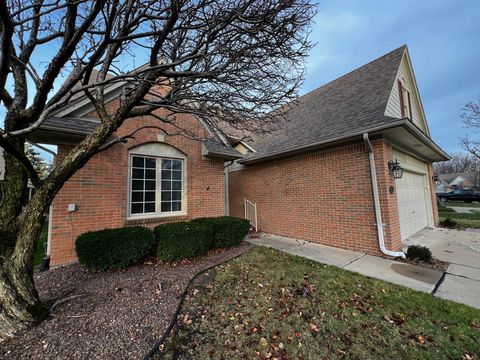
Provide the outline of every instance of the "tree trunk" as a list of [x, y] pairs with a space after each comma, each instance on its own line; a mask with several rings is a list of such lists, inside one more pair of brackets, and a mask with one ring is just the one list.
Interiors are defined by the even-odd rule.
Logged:
[[[33, 323], [37, 323], [45, 318], [47, 314], [46, 309], [42, 306], [33, 282], [33, 257], [37, 240], [42, 228], [44, 214], [51, 201], [45, 186], [37, 192], [24, 209], [22, 205], [24, 196], [28, 190], [26, 173], [22, 165], [8, 153], [4, 151], [5, 167], [5, 174], [4, 181], [0, 183], [0, 341], [12, 336], [17, 331]], [[23, 151], [24, 145], [24, 140], [13, 140], [12, 143], [19, 151]]]
[[[19, 220], [15, 238], [13, 242], [14, 246], [6, 246], [1, 248], [0, 257], [3, 261], [0, 265], [0, 341], [12, 336], [18, 331], [31, 325], [43, 321], [48, 314], [47, 309], [42, 305], [35, 287], [33, 277], [34, 272], [33, 265], [33, 258], [37, 240], [42, 229], [45, 212], [51, 201], [47, 198], [45, 189], [39, 189], [29, 203], [24, 209]], [[7, 242], [12, 244], [12, 240]]]

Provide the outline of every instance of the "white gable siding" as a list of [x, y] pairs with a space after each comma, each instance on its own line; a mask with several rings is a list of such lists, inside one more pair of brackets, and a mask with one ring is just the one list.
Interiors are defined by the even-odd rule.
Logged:
[[4, 180], [5, 164], [3, 156], [3, 148], [0, 147], [0, 180]]
[[[399, 78], [404, 83], [405, 87], [410, 93], [412, 113], [412, 122], [425, 132], [427, 132], [421, 115], [422, 111], [415, 95], [415, 85], [407, 64], [405, 55], [399, 67], [399, 70], [388, 101], [385, 113], [386, 116], [397, 118], [401, 118], [401, 110], [398, 83]], [[405, 101], [409, 101], [406, 98]]]

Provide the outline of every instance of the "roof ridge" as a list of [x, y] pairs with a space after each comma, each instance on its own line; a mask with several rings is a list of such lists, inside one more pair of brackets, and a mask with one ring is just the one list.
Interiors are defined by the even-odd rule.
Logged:
[[293, 101], [297, 101], [304, 97], [305, 97], [321, 89], [330, 84], [340, 80], [354, 73], [359, 71], [376, 62], [381, 60], [386, 57], [400, 50], [401, 48], [404, 52], [406, 48], [407, 50], [407, 45], [405, 44], [395, 49], [364, 64], [336, 78], [331, 80], [324, 84], [300, 96], [296, 99]]

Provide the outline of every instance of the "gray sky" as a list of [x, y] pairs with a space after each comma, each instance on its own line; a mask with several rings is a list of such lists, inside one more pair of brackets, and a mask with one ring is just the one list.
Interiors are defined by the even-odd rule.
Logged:
[[479, 138], [480, 134], [463, 127], [459, 116], [464, 105], [480, 94], [480, 0], [470, 0], [365, 1], [355, 0], [321, 0], [319, 4], [319, 10], [312, 34], [312, 39], [317, 43], [309, 58], [306, 80], [301, 93], [307, 92], [324, 84], [404, 44], [408, 46], [427, 119], [433, 139], [449, 153], [461, 150], [458, 138], [468, 133], [473, 138]]

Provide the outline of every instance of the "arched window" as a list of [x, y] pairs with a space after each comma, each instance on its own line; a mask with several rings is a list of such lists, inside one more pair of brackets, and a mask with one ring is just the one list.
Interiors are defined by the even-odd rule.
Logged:
[[165, 143], [146, 143], [130, 149], [129, 154], [129, 170], [128, 207], [127, 217], [131, 219], [183, 215], [187, 214], [186, 191], [186, 155], [177, 149]]

